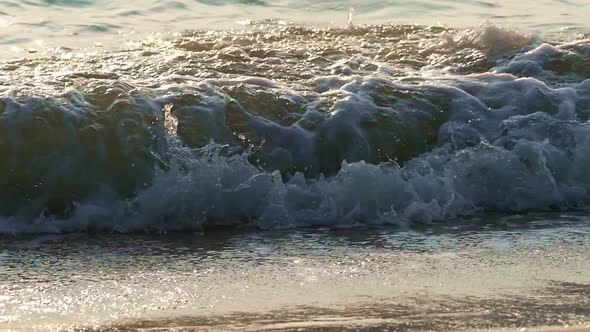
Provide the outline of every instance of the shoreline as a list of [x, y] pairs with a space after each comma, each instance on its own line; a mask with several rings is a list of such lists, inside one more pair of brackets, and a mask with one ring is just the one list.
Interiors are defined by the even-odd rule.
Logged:
[[12, 253], [2, 256], [0, 276], [0, 330], [23, 331], [121, 331], [186, 329], [199, 331], [316, 329], [328, 331], [358, 330], [447, 331], [493, 331], [584, 332], [590, 319], [589, 226], [584, 219], [552, 215], [507, 220], [495, 217], [422, 229], [379, 228], [328, 230], [296, 230], [268, 232], [225, 232], [200, 234], [142, 235], [67, 235], [8, 239], [0, 244], [0, 252]]

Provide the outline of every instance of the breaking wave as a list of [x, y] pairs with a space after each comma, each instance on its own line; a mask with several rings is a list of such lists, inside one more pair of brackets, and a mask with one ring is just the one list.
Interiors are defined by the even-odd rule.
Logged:
[[8, 61], [0, 64], [0, 110], [0, 234], [99, 231], [125, 232], [195, 230], [210, 226], [250, 225], [262, 228], [428, 223], [483, 211], [509, 212], [535, 210], [585, 208], [590, 201], [590, 177], [585, 173], [590, 160], [590, 80], [590, 43], [586, 40], [551, 44], [488, 24], [469, 30], [408, 26], [354, 26], [343, 29], [306, 28], [265, 23], [241, 32], [206, 31], [189, 33], [173, 40], [150, 40], [126, 46], [130, 49], [96, 54], [71, 54], [67, 50], [36, 59]]

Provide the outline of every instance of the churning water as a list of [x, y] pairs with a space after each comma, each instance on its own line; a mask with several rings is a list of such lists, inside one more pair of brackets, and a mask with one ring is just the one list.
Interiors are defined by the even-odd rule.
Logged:
[[[503, 212], [585, 208], [590, 200], [590, 180], [586, 171], [590, 149], [590, 128], [587, 122], [590, 110], [590, 47], [583, 34], [570, 34], [562, 41], [541, 35], [518, 32], [487, 22], [469, 28], [392, 24], [355, 25], [356, 12], [391, 11], [399, 6], [378, 2], [353, 11], [344, 27], [318, 27], [281, 20], [249, 21], [241, 30], [199, 30], [123, 42], [117, 47], [94, 50], [55, 47], [3, 62], [0, 66], [0, 185], [0, 229], [1, 233], [97, 231], [188, 230], [221, 225], [252, 225], [263, 228], [333, 225], [429, 223], [483, 211]], [[303, 17], [305, 10], [290, 4], [258, 2], [234, 4], [218, 3], [170, 6], [169, 21], [191, 27], [175, 16], [216, 9], [230, 25], [236, 17], [228, 13], [242, 12], [244, 21], [250, 16], [240, 8], [271, 10], [272, 16]], [[70, 13], [80, 11], [93, 16], [119, 12], [113, 3], [56, 3], [10, 5], [6, 16], [18, 21], [18, 14], [30, 19], [58, 10], [74, 20], [85, 16]], [[82, 34], [65, 37], [70, 20], [61, 18], [55, 44], [87, 40]], [[421, 6], [432, 17], [446, 7], [439, 3]], [[97, 40], [110, 33], [100, 29], [88, 33]], [[498, 3], [485, 5], [491, 11], [509, 10]], [[327, 15], [328, 6], [313, 11], [336, 18], [347, 15]], [[140, 10], [140, 22], [156, 19]], [[45, 16], [44, 24], [50, 24], [57, 14]], [[138, 22], [131, 25], [138, 29], [153, 25]], [[196, 25], [208, 21], [192, 17]], [[566, 11], [569, 4], [553, 5]], [[49, 33], [40, 27], [36, 36]], [[155, 17], [162, 14], [163, 10], [153, 10]]]

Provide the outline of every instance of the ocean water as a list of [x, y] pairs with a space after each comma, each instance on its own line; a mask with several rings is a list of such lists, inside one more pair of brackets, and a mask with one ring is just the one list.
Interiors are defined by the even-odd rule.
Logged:
[[589, 2], [580, 0], [498, 1], [289, 1], [220, 1], [0, 0], [0, 330], [137, 329], [175, 326], [199, 330], [327, 328], [378, 328], [432, 330], [574, 325], [588, 324], [590, 175], [590, 51]]
[[590, 4], [584, 0], [525, 0], [521, 1], [503, 0], [419, 0], [415, 1], [385, 0], [326, 0], [322, 1], [300, 0], [181, 0], [177, 1], [141, 0], [118, 1], [114, 0], [1, 0], [0, 5], [0, 57], [17, 57], [32, 52], [42, 52], [56, 48], [81, 48], [96, 50], [106, 46], [115, 47], [130, 39], [144, 39], [159, 35], [167, 35], [198, 29], [244, 29], [251, 22], [271, 19], [302, 26], [341, 27], [347, 24], [349, 11], [353, 11], [353, 22], [360, 24], [395, 24], [442, 25], [454, 28], [473, 27], [486, 20], [501, 26], [556, 39], [573, 39], [577, 35], [587, 33], [587, 17], [590, 13]]
[[4, 157], [0, 162], [0, 232], [5, 234], [103, 231], [116, 232], [197, 230], [220, 226], [250, 226], [266, 229], [312, 226], [398, 225], [427, 224], [487, 211], [509, 213], [517, 212], [585, 209], [590, 199], [590, 181], [585, 170], [590, 150], [589, 99], [590, 47], [585, 38], [557, 42], [488, 23], [465, 29], [395, 24], [361, 25], [334, 28], [294, 25], [278, 21], [262, 21], [242, 30], [196, 30], [176, 36], [129, 41], [117, 48], [94, 51], [59, 49], [1, 62], [0, 148]]

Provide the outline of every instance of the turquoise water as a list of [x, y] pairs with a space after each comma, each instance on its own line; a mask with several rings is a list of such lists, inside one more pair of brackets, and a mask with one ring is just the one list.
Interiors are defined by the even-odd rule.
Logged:
[[124, 40], [142, 38], [155, 33], [172, 33], [195, 29], [220, 29], [241, 28], [250, 20], [276, 19], [303, 25], [330, 26], [344, 26], [347, 22], [349, 10], [353, 8], [353, 23], [366, 24], [398, 23], [403, 24], [442, 25], [459, 28], [477, 25], [483, 21], [489, 21], [501, 26], [546, 36], [569, 38], [573, 35], [586, 32], [588, 28], [586, 17], [590, 14], [590, 4], [583, 0], [549, 0], [533, 1], [491, 0], [487, 1], [455, 0], [423, 0], [417, 1], [373, 0], [367, 1], [355, 0], [303, 1], [283, 0], [251, 1], [211, 0], [207, 1], [185, 0], [173, 1], [135, 0], [125, 1], [103, 0], [74, 1], [2, 0], [0, 4], [0, 43], [4, 55], [56, 47], [83, 48], [98, 46], [117, 46]]

